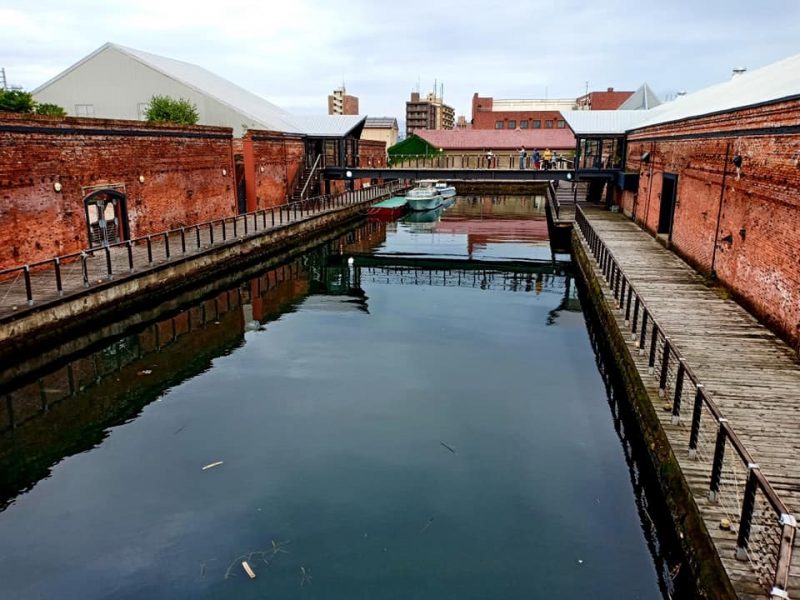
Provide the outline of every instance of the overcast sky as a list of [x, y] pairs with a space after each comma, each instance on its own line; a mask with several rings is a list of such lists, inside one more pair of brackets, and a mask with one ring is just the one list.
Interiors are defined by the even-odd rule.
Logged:
[[468, 117], [473, 92], [498, 98], [573, 98], [583, 93], [587, 82], [590, 90], [635, 89], [646, 80], [662, 98], [679, 90], [692, 91], [728, 78], [732, 67], [741, 65], [753, 69], [800, 52], [800, 0], [671, 0], [664, 2], [542, 0], [498, 1], [406, 0], [388, 3], [377, 0], [226, 0], [206, 3], [200, 0], [142, 0], [114, 3], [107, 0], [0, 0], [0, 67], [5, 67], [9, 84], [33, 89], [108, 41], [200, 65], [294, 112], [325, 114], [327, 94], [344, 80], [348, 92], [359, 97], [362, 115], [403, 117], [409, 93], [419, 85], [423, 93], [431, 90], [435, 79], [444, 84], [444, 100]]

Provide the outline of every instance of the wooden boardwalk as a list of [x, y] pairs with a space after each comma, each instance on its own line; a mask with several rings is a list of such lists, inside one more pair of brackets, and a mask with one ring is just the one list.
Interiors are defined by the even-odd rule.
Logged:
[[[85, 259], [77, 256], [61, 261], [59, 269], [63, 294], [58, 293], [56, 273], [52, 262], [30, 271], [30, 290], [33, 298], [32, 307], [65, 298], [97, 285], [106, 283], [134, 273], [142, 273], [189, 256], [211, 251], [223, 245], [265, 234], [278, 228], [326, 213], [348, 208], [357, 204], [366, 204], [393, 192], [399, 185], [394, 183], [346, 193], [336, 197], [307, 200], [302, 210], [296, 205], [289, 205], [225, 219], [150, 236], [150, 240], [140, 238], [129, 245], [117, 245], [109, 249], [99, 248], [88, 250]], [[0, 278], [0, 318], [11, 319], [29, 308], [24, 272], [19, 270]]]
[[[681, 363], [670, 360], [665, 389], [659, 397], [664, 334], [716, 406], [791, 515], [800, 515], [800, 367], [795, 353], [740, 306], [709, 288], [694, 270], [623, 215], [584, 205], [581, 209], [588, 225], [579, 236], [589, 257], [596, 256], [587, 242], [587, 231], [594, 232], [647, 307], [651, 320], [643, 350], [637, 348], [642, 335], [628, 335], [628, 348], [647, 387], [659, 418], [739, 598], [769, 598], [773, 585], [781, 538], [791, 527], [784, 527], [759, 486], [756, 490], [752, 525], [746, 550], [737, 556], [737, 535], [749, 471], [728, 438], [725, 442], [719, 490], [715, 501], [709, 500], [709, 488], [720, 423], [705, 409], [701, 414], [696, 453], [688, 452], [696, 391], [694, 382], [676, 375]], [[603, 285], [606, 300], [613, 306], [622, 305], [614, 313], [621, 331], [631, 331], [635, 319], [625, 301], [626, 295]], [[800, 551], [796, 536], [789, 567], [788, 598], [800, 598]], [[655, 368], [649, 369], [652, 320], [663, 330], [657, 342]], [[682, 389], [683, 407], [677, 417], [672, 403], [676, 386]], [[729, 519], [732, 530], [721, 529], [721, 520]], [[597, 265], [598, 276], [603, 279], [602, 269]]]

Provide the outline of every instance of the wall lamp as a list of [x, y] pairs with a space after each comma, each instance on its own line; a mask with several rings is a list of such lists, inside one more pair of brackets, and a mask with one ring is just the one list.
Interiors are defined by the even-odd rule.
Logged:
[[650, 155], [651, 156], [649, 151], [645, 151], [641, 156], [641, 161], [645, 163], [649, 163], [650, 159]]
[[737, 169], [741, 167], [743, 160], [742, 156], [739, 154], [735, 154], [732, 159], [732, 163], [734, 164]]

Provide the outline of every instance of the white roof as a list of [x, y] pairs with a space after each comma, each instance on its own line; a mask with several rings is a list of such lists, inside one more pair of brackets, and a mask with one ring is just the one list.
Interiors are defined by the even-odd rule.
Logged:
[[493, 99], [492, 108], [492, 112], [511, 111], [529, 111], [542, 110], [560, 111], [571, 110], [575, 105], [575, 99]]
[[651, 111], [641, 110], [575, 110], [562, 112], [563, 117], [576, 136], [587, 135], [622, 135], [627, 131], [636, 127], [650, 116]]
[[654, 108], [662, 103], [646, 82], [641, 86], [627, 99], [618, 107], [618, 110], [644, 110]]
[[708, 87], [666, 103], [646, 112], [648, 118], [632, 128], [640, 128], [725, 111], [735, 110], [763, 103], [800, 96], [800, 53], [780, 61], [755, 70], [738, 75], [727, 81]]
[[292, 133], [311, 135], [344, 136], [356, 126], [364, 117], [318, 116], [309, 117], [294, 115], [257, 95], [197, 65], [149, 53], [109, 42], [34, 91], [36, 93], [76, 68], [97, 54], [108, 49], [112, 49], [124, 54], [157, 71], [215, 100], [244, 115], [264, 129]]

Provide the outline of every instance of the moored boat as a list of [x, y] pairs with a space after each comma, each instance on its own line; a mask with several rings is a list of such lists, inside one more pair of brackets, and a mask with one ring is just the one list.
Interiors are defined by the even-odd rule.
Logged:
[[411, 211], [423, 211], [432, 210], [440, 206], [445, 198], [449, 198], [455, 196], [455, 188], [437, 180], [419, 180], [416, 187], [406, 193], [406, 200]]
[[368, 216], [381, 220], [394, 220], [403, 215], [408, 210], [408, 206], [406, 198], [401, 196], [395, 196], [377, 203], [372, 206], [368, 209]]

